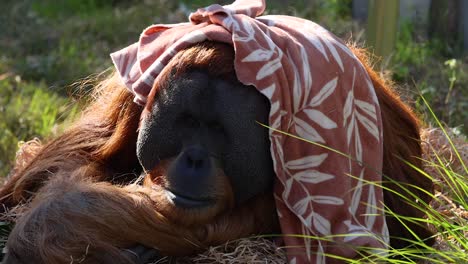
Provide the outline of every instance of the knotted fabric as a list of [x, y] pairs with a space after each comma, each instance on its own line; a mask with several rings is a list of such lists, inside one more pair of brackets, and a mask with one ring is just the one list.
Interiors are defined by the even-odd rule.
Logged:
[[383, 212], [383, 194], [381, 186], [381, 175], [383, 148], [380, 109], [372, 83], [364, 67], [346, 45], [331, 33], [313, 22], [296, 17], [272, 15], [260, 16], [266, 7], [263, 0], [239, 0], [228, 6], [213, 5], [199, 9], [190, 15], [188, 23], [164, 25], [153, 25], [144, 30], [138, 42], [112, 54], [113, 61], [127, 88], [135, 94], [135, 102], [144, 105], [154, 83], [158, 81], [158, 75], [178, 51], [207, 40], [227, 43], [233, 46], [235, 51], [235, 69], [238, 79], [246, 85], [253, 85], [271, 101], [271, 108], [269, 117], [271, 152], [277, 178], [274, 189], [278, 215], [290, 263], [342, 263], [329, 255], [351, 258], [359, 256], [359, 250], [363, 248], [381, 249], [387, 247], [389, 239]]

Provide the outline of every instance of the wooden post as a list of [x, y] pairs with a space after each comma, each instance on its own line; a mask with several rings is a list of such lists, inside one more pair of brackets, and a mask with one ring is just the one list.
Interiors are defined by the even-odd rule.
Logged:
[[367, 21], [366, 20], [368, 16], [368, 0], [353, 0], [352, 5], [352, 13], [353, 19], [357, 20], [361, 22]]
[[461, 5], [460, 20], [461, 26], [460, 26], [463, 39], [464, 48], [465, 52], [467, 52], [468, 54], [468, 1], [464, 0], [462, 2], [461, 0]]
[[369, 0], [367, 35], [367, 44], [376, 55], [385, 58], [393, 51], [395, 45], [398, 25], [399, 7], [399, 0]]
[[461, 4], [467, 0], [446, 0], [442, 1], [436, 0], [431, 1], [430, 16], [430, 22], [429, 29], [430, 27], [429, 36], [432, 38], [440, 39], [450, 47], [454, 47], [460, 44], [461, 30], [459, 30], [461, 23], [457, 22], [463, 17], [459, 16], [461, 10]]

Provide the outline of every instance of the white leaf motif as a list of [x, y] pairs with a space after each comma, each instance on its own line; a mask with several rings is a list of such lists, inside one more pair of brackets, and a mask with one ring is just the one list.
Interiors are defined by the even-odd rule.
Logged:
[[329, 221], [319, 214], [314, 212], [313, 215], [313, 224], [315, 228], [320, 234], [325, 235], [330, 235], [331, 231], [330, 225], [331, 226]]
[[366, 227], [370, 230], [372, 230], [377, 216], [377, 207], [376, 209], [377, 204], [376, 199], [374, 185], [369, 185], [368, 196], [366, 208], [366, 213], [365, 217]]
[[[321, 42], [319, 37], [312, 31], [312, 32], [308, 34], [304, 34], [309, 42], [322, 54], [327, 61], [329, 61], [329, 59], [327, 55], [324, 47]], [[309, 21], [307, 21], [304, 25], [304, 27], [307, 31], [309, 28], [313, 28], [316, 27], [316, 24]]]
[[[301, 227], [301, 232], [304, 236], [304, 245], [306, 249], [307, 259], [310, 260], [311, 254], [311, 235], [308, 229], [303, 225]], [[311, 226], [309, 223], [309, 227]], [[307, 222], [306, 224], [308, 224]]]
[[318, 94], [314, 96], [311, 100], [309, 105], [312, 106], [317, 106], [319, 105], [327, 98], [333, 93], [336, 87], [338, 79], [338, 77], [336, 77], [330, 81], [322, 87], [322, 88], [318, 93]]
[[246, 20], [242, 20], [243, 25], [245, 30], [249, 36], [253, 37], [254, 33], [255, 35], [255, 30], [253, 29], [252, 24], [250, 21]]
[[278, 210], [276, 211], [279, 219], [283, 218], [283, 216], [280, 210]]
[[362, 189], [363, 182], [362, 181], [364, 173], [364, 170], [362, 170], [358, 181], [354, 189], [354, 192], [352, 196], [351, 201], [349, 208], [349, 212], [354, 216], [355, 216], [361, 199]]
[[314, 202], [321, 204], [337, 205], [341, 205], [345, 202], [343, 200], [337, 197], [331, 196], [327, 196], [318, 195], [314, 196], [311, 196], [311, 200]]
[[337, 127], [337, 125], [336, 123], [321, 112], [317, 110], [313, 109], [306, 109], [302, 111], [313, 121], [319, 125], [323, 128], [328, 129], [332, 129]]
[[[279, 129], [282, 117], [281, 115], [278, 115], [276, 119], [274, 120], [270, 126], [274, 129]], [[279, 103], [277, 103], [278, 105], [279, 107]], [[272, 106], [273, 108], [273, 105]]]
[[[291, 66], [294, 74], [293, 93], [293, 98], [294, 113], [296, 113], [299, 111], [299, 107], [300, 101], [302, 98], [302, 85], [300, 77], [299, 72], [295, 64], [296, 63], [291, 63]], [[291, 57], [289, 53], [288, 51], [288, 57]]]
[[314, 170], [304, 170], [306, 171], [301, 171], [293, 175], [293, 178], [297, 180], [302, 182], [315, 184], [329, 180], [335, 178], [335, 176], [331, 174], [324, 173]]
[[370, 134], [378, 141], [379, 141], [379, 131], [377, 125], [370, 120], [366, 117], [361, 114], [357, 111], [356, 112], [356, 116], [357, 118]]
[[287, 179], [285, 183], [283, 195], [284, 197], [288, 197], [292, 187], [293, 181], [294, 179], [292, 178], [288, 178], [290, 179]]
[[375, 89], [372, 83], [369, 79], [366, 80], [368, 87], [369, 91], [374, 91], [370, 93], [373, 95], [372, 96], [372, 98], [375, 104], [377, 105], [379, 104], [377, 96], [375, 92]]
[[312, 76], [310, 68], [310, 64], [309, 62], [307, 53], [304, 47], [301, 44], [300, 48], [302, 60], [302, 70], [303, 70], [302, 74], [303, 80], [302, 85], [304, 92], [304, 98], [302, 107], [305, 107], [306, 102], [305, 98], [308, 98], [312, 87]]
[[343, 222], [348, 228], [348, 231], [346, 235], [343, 240], [345, 242], [349, 242], [358, 238], [366, 237], [370, 235], [372, 233], [367, 228], [361, 225], [358, 225], [352, 224], [350, 220], [347, 220]]
[[259, 71], [256, 76], [256, 80], [260, 80], [266, 77], [271, 75], [277, 70], [282, 67], [281, 61], [281, 57], [279, 57], [269, 62], [262, 66], [262, 67]]
[[322, 251], [318, 251], [316, 255], [316, 258], [315, 263], [318, 264], [326, 264], [326, 260], [325, 256], [326, 256], [323, 251], [323, 249], [320, 250]]
[[[312, 225], [312, 214], [308, 214], [310, 215], [308, 216], [304, 219], [305, 225], [306, 227], [310, 228]], [[304, 229], [304, 226], [302, 228]], [[304, 231], [303, 229], [303, 234], [304, 232]]]
[[303, 215], [306, 211], [311, 199], [310, 197], [305, 197], [297, 202], [293, 207], [294, 212], [299, 215]]
[[301, 170], [319, 166], [327, 157], [328, 156], [327, 152], [319, 155], [312, 155], [300, 158], [295, 160], [289, 161], [286, 163], [286, 167], [289, 169], [297, 170]]
[[278, 111], [280, 106], [279, 101], [275, 101], [277, 102], [271, 103], [270, 116], [274, 116]]
[[267, 97], [269, 99], [271, 99], [272, 98], [274, 93], [276, 89], [276, 84], [273, 83], [273, 84], [261, 90], [261, 93]]
[[[236, 20], [234, 20], [232, 16], [226, 16], [223, 20], [223, 24], [226, 28], [231, 29], [232, 32], [238, 32], [239, 32], [240, 28], [239, 24], [238, 23]], [[234, 34], [233, 35], [234, 39], [238, 39], [239, 37], [237, 34], [238, 33], [236, 33]]]
[[354, 126], [355, 122], [355, 118], [354, 113], [351, 115], [351, 119], [349, 125], [348, 123], [347, 134], [347, 143], [349, 147], [350, 143], [350, 142]]
[[343, 44], [338, 41], [334, 40], [334, 44], [339, 48], [346, 53], [351, 57], [357, 60], [358, 60], [356, 56], [352, 53], [348, 46], [347, 46]]
[[350, 220], [346, 220], [342, 222], [348, 227], [348, 231], [349, 233], [354, 232], [360, 231], [365, 232], [367, 230], [364, 226], [360, 225], [356, 225], [352, 223], [351, 222]]
[[353, 91], [349, 91], [347, 97], [346, 101], [344, 105], [343, 113], [344, 117], [343, 116], [344, 125], [351, 114], [353, 109]]
[[277, 135], [272, 137], [274, 142], [275, 150], [277, 159], [273, 159], [274, 167], [277, 168], [277, 163], [278, 163], [282, 166], [283, 163], [284, 165], [284, 153], [283, 149], [282, 138], [279, 136]]
[[[278, 48], [278, 47], [273, 41], [271, 38], [272, 37], [265, 37], [264, 39], [267, 43], [268, 44], [268, 48], [273, 51], [274, 50], [276, 50], [279, 55], [282, 56], [282, 50]], [[269, 34], [269, 31], [267, 31], [267, 36], [271, 36]]]
[[316, 130], [308, 124], [302, 120], [294, 116], [294, 120], [296, 124], [295, 129], [298, 136], [304, 139], [312, 142], [325, 143], [325, 141], [324, 140]]
[[344, 239], [343, 238], [343, 242], [347, 243], [356, 239], [364, 237], [368, 237], [370, 234], [367, 230], [363, 229], [363, 231], [358, 231], [347, 233]]
[[343, 63], [340, 56], [334, 46], [334, 44], [337, 42], [333, 39], [329, 39], [331, 38], [324, 40], [325, 45], [326, 45], [331, 53], [335, 60], [338, 64], [342, 72], [344, 72], [344, 68]]
[[376, 110], [375, 106], [367, 102], [357, 99], [355, 101], [356, 106], [359, 108], [373, 119], [376, 120], [377, 118], [376, 114]]
[[[240, 32], [247, 35], [243, 37], [238, 36], [234, 39], [238, 40], [236, 41], [247, 42], [253, 39], [255, 34], [255, 32], [249, 20], [241, 20], [243, 27], [244, 25], [244, 30], [243, 30]], [[239, 25], [240, 24], [236, 25], [239, 26]], [[241, 30], [240, 27], [239, 30]]]
[[199, 30], [196, 30], [183, 36], [180, 40], [182, 42], [194, 43], [198, 43], [203, 41], [207, 39], [207, 37], [203, 32]]
[[355, 146], [356, 157], [357, 161], [361, 163], [362, 161], [362, 146], [361, 142], [359, 129], [356, 121], [354, 126], [355, 132], [354, 136], [355, 136]]
[[386, 225], [385, 221], [382, 227], [382, 237], [385, 245], [388, 245], [390, 241], [390, 236], [387, 224]]
[[258, 49], [252, 52], [241, 61], [244, 62], [249, 62], [266, 61], [270, 60], [272, 56], [274, 53], [274, 51], [270, 50]]

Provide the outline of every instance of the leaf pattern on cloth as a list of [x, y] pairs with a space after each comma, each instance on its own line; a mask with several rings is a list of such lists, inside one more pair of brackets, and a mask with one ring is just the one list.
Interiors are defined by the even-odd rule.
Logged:
[[[331, 33], [313, 22], [296, 17], [271, 15], [260, 16], [265, 9], [265, 2], [258, 0], [239, 0], [227, 6], [214, 5], [199, 9], [190, 15], [188, 23], [165, 25], [153, 25], [144, 30], [138, 42], [111, 55], [115, 66], [127, 88], [134, 93], [136, 103], [145, 104], [146, 98], [162, 70], [177, 52], [200, 42], [207, 40], [231, 44], [235, 51], [234, 65], [238, 79], [246, 85], [253, 85], [271, 101], [269, 124], [273, 129], [269, 131], [274, 169], [277, 177], [274, 193], [278, 215], [288, 252], [289, 263], [337, 263], [327, 255], [335, 255], [351, 258], [360, 256], [356, 248], [363, 247], [384, 249], [388, 244], [389, 233], [382, 213], [383, 192], [379, 186], [367, 183], [381, 181], [382, 155], [383, 148], [380, 109], [371, 81], [363, 66], [345, 44]], [[295, 135], [305, 140], [292, 138], [288, 134]], [[310, 142], [322, 144], [325, 148]]]

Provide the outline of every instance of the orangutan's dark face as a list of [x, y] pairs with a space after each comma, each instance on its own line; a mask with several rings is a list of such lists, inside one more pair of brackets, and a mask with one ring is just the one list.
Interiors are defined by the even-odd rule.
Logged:
[[[223, 188], [230, 188], [234, 195], [235, 204], [239, 204], [256, 195], [271, 189], [274, 175], [267, 129], [258, 123], [268, 124], [269, 106], [268, 99], [251, 86], [246, 86], [237, 81], [214, 78], [205, 70], [193, 70], [175, 76], [175, 73], [161, 86], [142, 118], [137, 144], [137, 155], [144, 170], [149, 174], [162, 163], [168, 163], [165, 178], [155, 181], [167, 190], [176, 205], [185, 208], [210, 206], [224, 192]], [[219, 177], [227, 177], [227, 187]]]

